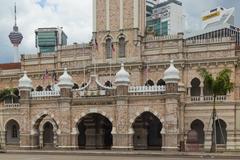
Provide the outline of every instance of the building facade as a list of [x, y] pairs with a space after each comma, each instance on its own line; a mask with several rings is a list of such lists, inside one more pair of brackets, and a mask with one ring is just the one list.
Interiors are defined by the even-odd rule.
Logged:
[[183, 7], [181, 2], [176, 0], [168, 0], [157, 4], [156, 4], [152, 10], [152, 15], [148, 17], [147, 22], [147, 27], [152, 29], [156, 36], [160, 36], [171, 35], [179, 33], [184, 31], [184, 24]]
[[5, 148], [36, 149], [48, 148], [63, 149], [150, 149], [164, 150], [177, 150], [185, 145], [185, 151], [196, 151], [209, 150], [211, 145], [212, 122], [210, 121], [213, 104], [213, 97], [207, 93], [203, 81], [198, 72], [199, 67], [207, 68], [214, 75], [226, 67], [232, 70], [231, 80], [234, 84], [234, 90], [226, 95], [218, 95], [216, 104], [217, 114], [217, 144], [218, 150], [240, 150], [240, 83], [239, 76], [240, 70], [239, 65], [240, 47], [236, 42], [236, 38], [231, 36], [206, 39], [202, 37], [195, 41], [186, 39], [182, 33], [166, 36], [156, 36], [145, 33], [145, 0], [135, 0], [131, 1], [119, 0], [93, 0], [93, 40], [88, 44], [79, 44], [57, 47], [56, 51], [51, 53], [41, 53], [21, 56], [21, 66], [11, 67], [0, 65], [0, 88], [18, 88], [20, 95], [19, 103], [14, 100], [15, 95], [10, 95], [13, 100], [3, 101], [0, 108], [1, 146]]
[[35, 30], [35, 42], [36, 46], [39, 50], [39, 52], [44, 53], [49, 52], [53, 52], [55, 51], [57, 46], [60, 46], [67, 45], [67, 35], [63, 32], [62, 28], [37, 28], [39, 29]]

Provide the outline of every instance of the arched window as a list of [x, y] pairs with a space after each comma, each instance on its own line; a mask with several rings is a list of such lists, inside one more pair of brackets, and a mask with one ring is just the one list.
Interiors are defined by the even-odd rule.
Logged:
[[49, 85], [44, 89], [47, 91], [51, 91], [52, 90], [51, 85]]
[[18, 132], [17, 127], [14, 123], [14, 125], [12, 125], [12, 138], [17, 138]]
[[111, 38], [107, 38], [106, 41], [106, 58], [108, 59], [112, 58], [112, 42]]
[[125, 57], [125, 38], [124, 37], [120, 37], [119, 40], [119, 56], [120, 58]]
[[165, 81], [162, 79], [161, 79], [157, 82], [157, 86], [162, 86], [166, 85]]
[[81, 88], [85, 87], [87, 84], [88, 83], [82, 83]]
[[78, 84], [74, 83], [74, 87], [73, 85], [72, 89], [79, 89], [79, 88]]
[[36, 87], [36, 91], [43, 91], [43, 87], [39, 85], [39, 86]]
[[145, 84], [145, 86], [154, 86], [154, 82], [152, 80], [148, 80]]
[[194, 78], [191, 82], [191, 87], [192, 85], [191, 90], [191, 96], [200, 96], [201, 89], [200, 88], [200, 83], [201, 83], [199, 79], [198, 78]]
[[108, 82], [105, 82], [105, 86], [108, 87], [112, 87], [112, 83], [110, 81], [106, 81]]

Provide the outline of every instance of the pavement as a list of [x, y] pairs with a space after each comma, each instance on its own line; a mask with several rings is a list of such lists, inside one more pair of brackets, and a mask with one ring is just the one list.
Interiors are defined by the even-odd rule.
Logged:
[[101, 150], [2, 150], [1, 153], [14, 154], [22, 154], [49, 155], [75, 155], [96, 156], [136, 156], [157, 157], [176, 157], [197, 158], [204, 158], [217, 159], [224, 158], [236, 159], [240, 160], [240, 152], [229, 152], [217, 153], [197, 152], [174, 152], [156, 151], [136, 150], [131, 151], [127, 151]]

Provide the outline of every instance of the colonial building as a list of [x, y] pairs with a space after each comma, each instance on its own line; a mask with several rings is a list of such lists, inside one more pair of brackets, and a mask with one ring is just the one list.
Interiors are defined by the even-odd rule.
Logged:
[[217, 131], [217, 146], [219, 150], [240, 150], [240, 144], [240, 72], [239, 63], [240, 49], [235, 36], [200, 36], [196, 39], [185, 39], [183, 33], [168, 36], [156, 37], [151, 33], [145, 32], [145, 0], [93, 0], [93, 40], [88, 44], [77, 44], [58, 47], [56, 51], [51, 53], [41, 53], [21, 56], [21, 65], [0, 65], [0, 88], [18, 88], [20, 97], [19, 101], [11, 93], [9, 98], [1, 103], [0, 113], [1, 147], [7, 148], [34, 149], [50, 148], [61, 149], [148, 149], [167, 150], [178, 150], [180, 146], [184, 146], [187, 151], [209, 150], [211, 142], [212, 124], [210, 120], [213, 104], [213, 98], [204, 86], [203, 79], [199, 76], [198, 69], [202, 67], [206, 68], [214, 75], [224, 68], [228, 68], [232, 71], [231, 80], [234, 84], [234, 90], [226, 95], [217, 96], [216, 108], [218, 117], [216, 125]]

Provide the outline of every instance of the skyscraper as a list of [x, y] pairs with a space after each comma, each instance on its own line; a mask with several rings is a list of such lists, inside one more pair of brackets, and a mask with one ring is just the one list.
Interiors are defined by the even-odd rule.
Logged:
[[151, 20], [149, 17], [147, 23], [147, 27], [152, 29], [157, 36], [162, 36], [172, 34], [176, 34], [180, 32], [183, 32], [184, 28], [184, 18], [183, 13], [182, 4], [180, 1], [174, 0], [169, 0], [165, 1], [155, 5], [152, 11], [152, 13]]
[[40, 49], [38, 50], [41, 52], [53, 52], [55, 51], [57, 46], [62, 46], [67, 44], [67, 37], [65, 33], [63, 32], [62, 28], [38, 28], [35, 32], [35, 39], [36, 47]]

